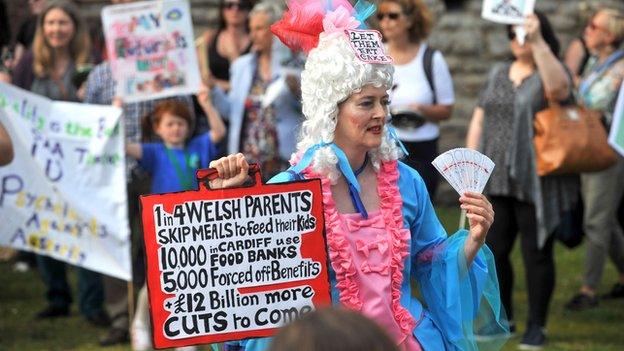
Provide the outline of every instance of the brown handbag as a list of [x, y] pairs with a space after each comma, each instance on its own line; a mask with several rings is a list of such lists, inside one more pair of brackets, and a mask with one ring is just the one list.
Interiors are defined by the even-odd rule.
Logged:
[[615, 152], [607, 142], [607, 134], [601, 120], [600, 113], [581, 106], [573, 105], [562, 106], [555, 102], [550, 101], [549, 107], [537, 113], [534, 120], [534, 143], [537, 165], [538, 176], [571, 174], [600, 171], [612, 166], [618, 160]]

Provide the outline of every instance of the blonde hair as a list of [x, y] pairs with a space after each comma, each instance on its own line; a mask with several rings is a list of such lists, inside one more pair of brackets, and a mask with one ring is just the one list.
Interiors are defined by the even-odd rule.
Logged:
[[44, 36], [43, 29], [45, 18], [50, 11], [54, 9], [59, 9], [68, 15], [72, 20], [74, 27], [74, 34], [68, 46], [70, 56], [75, 66], [80, 66], [89, 62], [91, 53], [91, 43], [84, 23], [78, 11], [74, 5], [66, 1], [51, 1], [44, 9], [37, 19], [37, 24], [35, 36], [33, 42], [33, 71], [38, 78], [50, 77], [55, 65], [55, 55]]
[[[392, 85], [394, 68], [389, 64], [372, 64], [359, 61], [350, 47], [346, 35], [337, 35], [327, 36], [321, 34], [318, 46], [310, 51], [304, 70], [301, 75], [302, 109], [305, 119], [302, 125], [301, 132], [297, 148], [298, 153], [304, 152], [309, 148], [320, 143], [331, 143], [334, 139], [334, 133], [339, 110], [339, 104], [349, 98], [352, 94], [360, 91], [364, 86], [369, 85], [390, 89]], [[336, 166], [338, 159], [330, 147], [324, 147], [316, 151], [313, 160], [313, 171], [328, 176], [333, 184], [341, 175]], [[378, 171], [381, 160], [387, 161], [399, 159], [400, 151], [393, 140], [389, 138], [387, 126], [384, 126], [381, 146], [370, 153], [373, 164]]]
[[610, 8], [603, 8], [597, 13], [603, 13], [607, 15], [609, 19], [606, 24], [607, 29], [615, 38], [613, 45], [617, 49], [624, 41], [624, 13], [616, 9]]

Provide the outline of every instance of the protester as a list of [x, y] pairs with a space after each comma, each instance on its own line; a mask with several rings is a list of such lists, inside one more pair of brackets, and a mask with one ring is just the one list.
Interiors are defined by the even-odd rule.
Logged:
[[553, 238], [551, 234], [560, 221], [561, 214], [575, 205], [579, 179], [573, 176], [554, 176], [538, 177], [535, 166], [535, 156], [532, 146], [533, 120], [535, 113], [547, 107], [547, 98], [556, 101], [569, 100], [572, 89], [570, 77], [558, 57], [559, 43], [547, 18], [539, 12], [527, 17], [524, 25], [527, 35], [525, 44], [519, 44], [514, 27], [508, 26], [507, 31], [514, 60], [498, 64], [493, 67], [472, 116], [467, 137], [467, 146], [481, 151], [492, 159], [496, 165], [484, 193], [490, 196], [496, 217], [486, 241], [494, 254], [502, 301], [508, 316], [511, 330], [515, 331], [512, 297], [514, 276], [510, 256], [517, 234], [521, 233], [521, 250], [526, 273], [529, 309], [526, 330], [520, 344], [521, 349], [540, 349], [546, 342], [545, 329], [549, 306], [555, 284], [555, 270], [553, 258]]
[[[492, 333], [502, 333], [505, 327], [498, 302], [499, 296], [491, 253], [487, 247], [482, 247], [493, 216], [490, 204], [484, 195], [468, 192], [460, 198], [461, 206], [469, 212], [470, 232], [462, 230], [448, 238], [435, 213], [423, 181], [417, 172], [397, 160], [401, 152], [386, 123], [388, 96], [387, 91], [392, 85], [393, 68], [391, 64], [366, 63], [358, 60], [344, 30], [357, 28], [361, 23], [353, 17], [362, 16], [341, 5], [324, 15], [324, 6], [317, 7], [317, 11], [304, 11], [305, 16], [295, 23], [285, 21], [272, 28], [293, 49], [308, 48], [309, 54], [301, 80], [303, 111], [305, 116], [296, 154], [290, 159], [294, 166], [271, 180], [278, 183], [299, 179], [320, 179], [322, 186], [326, 237], [329, 261], [331, 292], [337, 304], [360, 312], [378, 323], [401, 350], [477, 350], [472, 328], [474, 317], [479, 315]], [[220, 176], [209, 184], [213, 189], [241, 185], [248, 177], [248, 162], [241, 153], [225, 157], [211, 163]], [[243, 341], [244, 350], [267, 350], [270, 340], [265, 338]], [[318, 28], [322, 33], [308, 31], [306, 37], [287, 33], [300, 33], [297, 23], [305, 24], [307, 29]], [[418, 282], [426, 308], [412, 293], [412, 282]], [[288, 23], [295, 28], [281, 31]]]
[[396, 346], [385, 332], [378, 325], [368, 318], [356, 312], [343, 309], [327, 308], [310, 312], [302, 318], [281, 329], [276, 335], [271, 344], [270, 351], [325, 351], [329, 350], [338, 351], [399, 351]]
[[[133, 282], [137, 286], [142, 286], [145, 279], [145, 273], [143, 243], [140, 218], [139, 195], [149, 193], [149, 177], [142, 171], [138, 169], [136, 161], [131, 158], [126, 158], [127, 172], [127, 191], [129, 222], [131, 233]], [[127, 342], [129, 338], [128, 301], [128, 282], [112, 277], [104, 276], [105, 302], [111, 320], [111, 326], [107, 334], [100, 339], [100, 346], [109, 346]], [[86, 86], [84, 103], [109, 105], [113, 103], [116, 82], [113, 78], [110, 62], [105, 61], [94, 68], [89, 75]], [[124, 130], [126, 141], [137, 143], [141, 141], [141, 117], [151, 113], [159, 100], [147, 100], [135, 103], [122, 103]], [[190, 96], [181, 96], [175, 98], [185, 103], [191, 110], [193, 105]], [[133, 2], [131, 0], [112, 0], [113, 4]]]
[[[438, 141], [440, 133], [438, 123], [451, 117], [454, 101], [453, 85], [450, 73], [442, 54], [438, 51], [432, 52], [425, 41], [432, 28], [432, 16], [422, 0], [385, 0], [380, 3], [377, 17], [381, 31], [386, 41], [388, 53], [394, 60], [395, 72], [390, 109], [393, 116], [393, 124], [396, 128], [399, 138], [403, 143], [409, 154], [405, 160], [408, 165], [417, 170], [424, 180], [431, 198], [435, 197], [438, 181], [438, 173], [431, 163], [438, 154]], [[427, 69], [431, 75], [427, 76]]]
[[[71, 101], [78, 101], [75, 88], [71, 82], [71, 78], [78, 66], [89, 62], [90, 42], [78, 10], [71, 3], [64, 1], [51, 1], [46, 5], [38, 19], [32, 50], [24, 53], [13, 74], [13, 83], [32, 92], [54, 100]], [[72, 298], [66, 275], [66, 264], [50, 257], [37, 255], [37, 264], [47, 289], [48, 306], [37, 314], [37, 318], [51, 318], [69, 315], [69, 308]], [[103, 309], [103, 286], [100, 274], [83, 268], [77, 267], [79, 281], [78, 285], [79, 305], [80, 312], [94, 325], [103, 326], [108, 324], [109, 320]]]
[[209, 30], [203, 33], [196, 41], [196, 45], [200, 71], [204, 83], [209, 84], [215, 84], [221, 88], [225, 92], [229, 91], [230, 85], [230, 66], [232, 62], [242, 55], [248, 53], [251, 47], [251, 41], [248, 29], [248, 16], [253, 4], [252, 0], [221, 0], [219, 4], [219, 23], [216, 30]]
[[[610, 257], [619, 274], [619, 280], [606, 297], [617, 298], [624, 298], [624, 233], [617, 219], [617, 211], [624, 193], [624, 161], [619, 154], [616, 164], [603, 171], [583, 174], [581, 180], [584, 205], [584, 230], [587, 238], [586, 243], [585, 271], [580, 292], [565, 305], [568, 310], [584, 310], [598, 305], [598, 298], [596, 290], [601, 280], [606, 257]], [[579, 83], [578, 94], [580, 102], [590, 109], [600, 111], [607, 128], [611, 126], [615, 104], [624, 76], [624, 51], [620, 48], [624, 38], [624, 14], [618, 10], [602, 9], [594, 16], [586, 27], [584, 37], [588, 49], [594, 54], [589, 60]]]
[[1, 122], [0, 124], [0, 166], [4, 166], [8, 164], [12, 161], [14, 156], [14, 152], [12, 142], [10, 136]]
[[273, 3], [263, 2], [254, 6], [250, 13], [249, 25], [252, 44], [252, 52], [242, 56], [234, 62], [231, 69], [230, 90], [226, 98], [221, 89], [216, 89], [215, 96], [220, 98], [221, 114], [229, 118], [228, 153], [243, 152], [251, 162], [261, 163], [263, 178], [268, 179], [288, 167], [288, 160], [295, 148], [295, 137], [301, 122], [300, 105], [297, 98], [300, 94], [298, 78], [285, 69], [281, 63], [285, 59], [281, 43], [274, 38], [269, 27], [279, 19], [280, 11]]
[[209, 94], [205, 88], [197, 94], [198, 100], [202, 105], [207, 116], [210, 131], [202, 134], [189, 140], [194, 122], [192, 115], [185, 104], [176, 100], [164, 100], [158, 103], [150, 115], [145, 116], [143, 123], [145, 131], [151, 129], [151, 133], [155, 134], [163, 141], [154, 143], [126, 143], [126, 153], [130, 156], [139, 161], [139, 165], [152, 176], [151, 193], [167, 193], [198, 188], [194, 172], [199, 168], [206, 168], [217, 152], [213, 145], [225, 136], [226, 131], [222, 119], [212, 104]]
[[[190, 139], [191, 128], [194, 123], [191, 112], [185, 104], [179, 101], [171, 100], [162, 101], [156, 105], [153, 112], [144, 119], [144, 130], [157, 134], [163, 142], [155, 143], [126, 143], [126, 153], [130, 156], [139, 161], [140, 166], [149, 173], [152, 179], [151, 193], [165, 193], [197, 189], [196, 170], [200, 168], [207, 168], [210, 161], [214, 159], [217, 153], [215, 146], [226, 134], [225, 126], [220, 116], [212, 104], [208, 93], [205, 88], [198, 95], [198, 101], [202, 106], [207, 117], [210, 131]], [[146, 285], [144, 284], [139, 294], [136, 313], [132, 326], [132, 347], [134, 351], [152, 350]]]

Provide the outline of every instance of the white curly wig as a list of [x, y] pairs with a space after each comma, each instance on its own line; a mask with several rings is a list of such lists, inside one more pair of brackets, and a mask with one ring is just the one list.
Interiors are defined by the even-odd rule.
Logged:
[[[308, 148], [320, 143], [329, 143], [333, 142], [337, 118], [339, 110], [338, 105], [350, 97], [354, 93], [358, 93], [366, 84], [390, 89], [392, 85], [394, 68], [391, 64], [370, 64], [358, 60], [351, 48], [346, 35], [335, 35], [327, 36], [321, 34], [318, 46], [310, 51], [304, 70], [301, 75], [302, 107], [305, 120], [302, 124], [301, 133], [297, 147], [297, 153], [305, 152]], [[338, 159], [330, 147], [320, 148], [315, 154], [312, 163], [313, 171], [328, 176], [333, 184], [340, 177], [340, 173], [336, 166]], [[384, 126], [381, 146], [369, 154], [375, 169], [379, 170], [380, 160], [397, 160], [402, 153], [393, 140], [389, 138], [387, 126]]]

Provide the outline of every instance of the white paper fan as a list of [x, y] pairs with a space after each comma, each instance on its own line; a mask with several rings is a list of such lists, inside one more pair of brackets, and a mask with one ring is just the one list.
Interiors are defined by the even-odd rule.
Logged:
[[483, 190], [493, 170], [495, 165], [491, 159], [475, 150], [464, 148], [457, 148], [445, 152], [434, 159], [432, 163], [434, 166], [457, 192], [461, 195], [467, 191], [481, 193]]

